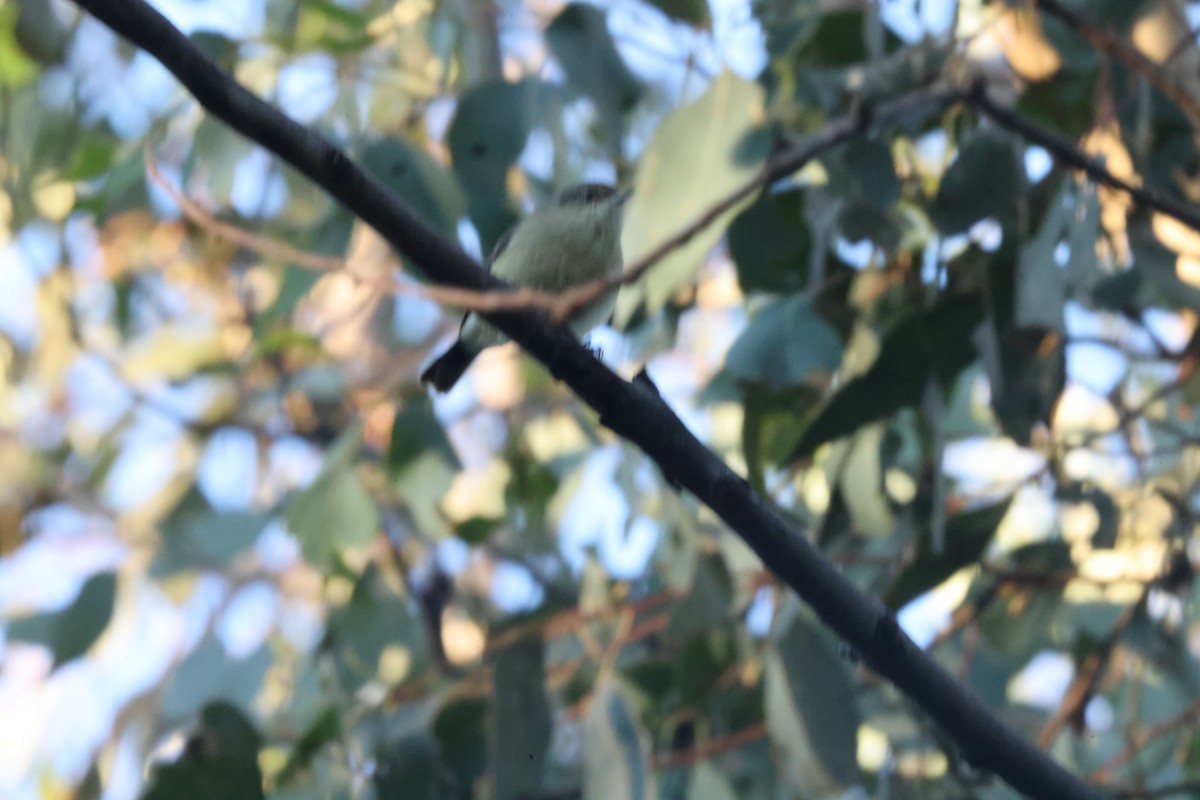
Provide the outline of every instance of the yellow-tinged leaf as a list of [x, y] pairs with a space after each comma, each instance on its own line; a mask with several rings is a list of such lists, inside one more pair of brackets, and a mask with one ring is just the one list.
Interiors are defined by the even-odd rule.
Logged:
[[996, 34], [1004, 54], [1012, 69], [1022, 78], [1032, 81], [1042, 81], [1056, 74], [1062, 66], [1061, 56], [1044, 35], [1037, 11], [1031, 7], [1006, 8], [997, 22]]
[[[1112, 174], [1135, 186], [1140, 186], [1142, 182], [1140, 176], [1136, 174], [1131, 156], [1122, 139], [1119, 125], [1114, 119], [1097, 126], [1082, 139], [1081, 146], [1084, 151], [1101, 159]], [[1098, 186], [1097, 195], [1101, 210], [1101, 224], [1116, 249], [1115, 260], [1126, 264], [1130, 255], [1127, 235], [1127, 215], [1134, 202], [1127, 193], [1105, 186]]]
[[1200, 258], [1200, 233], [1171, 216], [1155, 212], [1152, 216], [1152, 229], [1159, 242], [1169, 249], [1178, 254], [1192, 257], [1193, 259]]
[[178, 380], [192, 376], [199, 370], [222, 362], [227, 359], [220, 328], [205, 328], [175, 324], [167, 324], [153, 331], [132, 344], [124, 362], [124, 373], [129, 379], [160, 378], [170, 380]]

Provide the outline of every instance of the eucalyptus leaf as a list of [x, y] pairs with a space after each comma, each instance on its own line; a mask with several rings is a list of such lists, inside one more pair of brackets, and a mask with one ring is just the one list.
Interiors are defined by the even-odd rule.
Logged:
[[[634, 194], [626, 214], [622, 244], [626, 262], [632, 264], [707, 211], [758, 171], [767, 153], [767, 141], [760, 126], [764, 116], [762, 87], [724, 71], [700, 98], [671, 112], [658, 126], [641, 158]], [[619, 297], [615, 320], [624, 326], [643, 305], [651, 314], [663, 306], [675, 290], [689, 282], [742, 204], [725, 213], [683, 245], [663, 257], [640, 283], [624, 287]]]
[[1015, 218], [1017, 196], [1023, 184], [1022, 169], [1010, 140], [989, 134], [974, 135], [962, 146], [953, 162], [942, 177], [932, 209], [932, 217], [940, 232], [948, 236], [964, 232], [975, 223], [987, 217], [997, 218], [1003, 225]]
[[827, 324], [813, 305], [811, 298], [805, 295], [795, 295], [774, 302], [756, 314], [727, 354], [725, 370], [739, 380], [766, 384], [775, 388], [796, 386], [818, 373], [830, 373], [839, 365], [842, 352], [842, 342], [834, 330]]
[[86, 578], [72, 603], [60, 611], [39, 614], [14, 620], [8, 624], [7, 636], [11, 639], [46, 645], [52, 651], [54, 668], [84, 655], [108, 626], [114, 610], [117, 582], [115, 572], [101, 572]]
[[823, 796], [844, 790], [859, 780], [859, 770], [856, 758], [857, 736], [860, 719], [851, 682], [844, 665], [811, 622], [798, 613], [766, 657], [764, 701], [768, 735], [783, 757], [780, 764], [785, 785], [800, 796]]

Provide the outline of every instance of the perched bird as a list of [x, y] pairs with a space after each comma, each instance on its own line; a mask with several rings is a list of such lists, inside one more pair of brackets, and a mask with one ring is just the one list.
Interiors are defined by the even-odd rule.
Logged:
[[[488, 271], [511, 285], [551, 292], [560, 292], [596, 279], [619, 273], [623, 265], [620, 245], [623, 205], [632, 192], [601, 184], [587, 183], [570, 186], [560, 191], [549, 205], [542, 207], [510, 229], [498, 242], [488, 262]], [[442, 393], [451, 390], [481, 350], [506, 342], [507, 337], [477, 314], [469, 311], [464, 316], [456, 342], [421, 374], [420, 379]], [[607, 320], [615, 304], [618, 289], [613, 289], [566, 321], [579, 337]]]

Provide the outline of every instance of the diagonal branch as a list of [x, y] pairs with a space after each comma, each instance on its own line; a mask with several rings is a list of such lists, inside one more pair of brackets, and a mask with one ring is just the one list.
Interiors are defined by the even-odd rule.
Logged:
[[1060, 164], [1080, 170], [1099, 183], [1126, 193], [1142, 205], [1172, 217], [1200, 232], [1200, 212], [1195, 207], [1175, 200], [1156, 190], [1137, 186], [1117, 176], [1107, 169], [1102, 161], [1086, 154], [1072, 141], [1049, 129], [1041, 126], [998, 104], [981, 90], [966, 94], [964, 101], [1003, 127], [1046, 149]]
[[1200, 131], [1200, 101], [1177, 83], [1156, 63], [1125, 41], [1093, 24], [1055, 0], [1034, 0], [1037, 7], [1047, 14], [1056, 18], [1087, 41], [1097, 50], [1119, 61], [1131, 70], [1143, 76], [1168, 99], [1179, 107], [1194, 129]]
[[[543, 314], [506, 312], [484, 315], [539, 360], [599, 414], [601, 423], [642, 448], [673, 482], [695, 494], [741, 536], [771, 570], [808, 602], [820, 617], [864, 657], [865, 663], [917, 702], [961, 747], [964, 758], [976, 767], [994, 772], [1028, 796], [1069, 800], [1102, 796], [1014, 731], [905, 635], [892, 614], [880, 601], [857, 588], [769, 503], [692, 435], [659, 396], [647, 377], [628, 383], [607, 369], [562, 327], [547, 328]], [[140, 0], [76, 0], [121, 35], [150, 52], [181, 80], [208, 111], [282, 158], [338, 199], [439, 282], [470, 289], [497, 288], [502, 284], [482, 271], [477, 263], [321, 137], [261, 101], [219, 69], [160, 14]]]

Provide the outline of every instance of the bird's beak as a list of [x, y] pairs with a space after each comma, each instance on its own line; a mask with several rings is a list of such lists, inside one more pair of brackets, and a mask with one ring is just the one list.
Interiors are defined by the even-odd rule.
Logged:
[[618, 192], [615, 198], [617, 205], [624, 205], [633, 195], [633, 188], [629, 188]]

